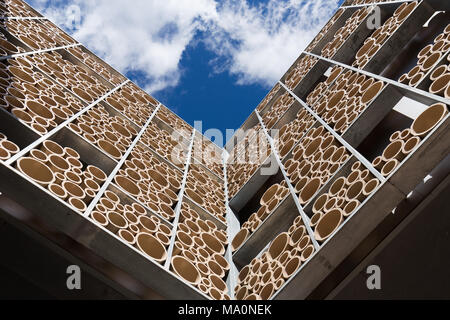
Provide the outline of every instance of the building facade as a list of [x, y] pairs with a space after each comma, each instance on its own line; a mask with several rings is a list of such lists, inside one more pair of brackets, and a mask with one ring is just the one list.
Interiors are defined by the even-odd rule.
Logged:
[[[449, 226], [429, 212], [449, 209], [449, 201], [442, 196], [448, 191], [450, 75], [450, 29], [449, 2], [444, 0], [400, 1], [346, 1], [260, 104], [222, 150], [163, 105], [21, 0], [4, 0], [0, 6], [2, 26], [0, 44], [0, 90], [2, 94], [0, 113], [0, 212], [4, 257], [0, 267], [36, 296], [64, 298], [114, 298], [248, 300], [366, 297], [402, 297], [393, 289], [384, 295], [376, 296], [357, 275], [369, 264], [376, 273], [380, 263], [387, 277], [399, 273], [400, 264], [389, 262], [388, 248], [395, 248], [395, 239], [404, 236], [403, 244], [421, 240], [414, 227], [423, 213], [429, 216], [427, 236], [445, 233]], [[66, 267], [79, 265], [85, 278], [83, 293], [67, 292]], [[403, 249], [396, 252], [403, 261], [420, 260], [421, 252], [409, 253]], [[435, 293], [437, 297], [447, 296], [450, 288], [443, 284]], [[40, 277], [26, 266], [47, 270]], [[437, 267], [436, 277], [445, 275], [445, 269]], [[439, 246], [448, 246], [448, 241], [439, 241]], [[430, 257], [428, 264], [439, 263]], [[392, 280], [394, 287], [405, 289]], [[441, 266], [450, 263], [440, 259]]]

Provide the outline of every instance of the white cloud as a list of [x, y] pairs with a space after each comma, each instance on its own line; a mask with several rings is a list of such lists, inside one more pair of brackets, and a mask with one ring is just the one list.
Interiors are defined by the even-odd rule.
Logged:
[[[206, 0], [136, 0], [124, 2], [123, 0], [29, 0], [30, 4], [40, 10], [57, 24], [64, 26], [81, 42], [123, 73], [137, 71], [146, 77], [145, 83], [139, 83], [148, 91], [153, 92], [177, 85], [182, 73], [180, 63], [184, 49], [195, 40], [205, 41], [208, 48], [216, 54], [217, 58], [210, 62], [215, 72], [229, 72], [237, 76], [240, 84], [248, 84], [257, 83], [269, 86], [277, 80], [328, 19], [337, 5], [337, 0], [269, 0], [265, 3], [251, 6], [244, 0], [228, 0], [224, 1]], [[196, 40], [196, 34], [201, 29], [207, 37]], [[77, 19], [76, 7], [80, 7], [81, 19]], [[74, 22], [77, 28], [72, 30]]]
[[292, 0], [288, 1], [270, 0], [266, 3], [251, 7], [246, 1], [235, 0], [225, 2], [218, 10], [218, 18], [211, 27], [212, 36], [206, 40], [210, 48], [219, 55], [229, 72], [238, 76], [239, 83], [244, 84], [259, 83], [270, 86], [280, 79], [283, 74], [323, 26], [337, 7], [337, 0]]

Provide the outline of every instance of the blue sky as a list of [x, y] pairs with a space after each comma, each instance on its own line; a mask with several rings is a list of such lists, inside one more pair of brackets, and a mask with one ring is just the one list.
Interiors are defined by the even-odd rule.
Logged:
[[202, 42], [195, 46], [189, 46], [183, 55], [181, 62], [183, 73], [179, 83], [175, 88], [169, 88], [155, 93], [155, 97], [170, 107], [186, 121], [192, 125], [194, 121], [203, 120], [203, 129], [218, 128], [223, 132], [230, 128], [239, 128], [267, 93], [268, 86], [260, 84], [237, 85], [238, 77], [225, 72], [219, 73], [213, 73], [208, 61], [214, 58], [214, 54], [207, 50]]
[[214, 128], [222, 130], [238, 128], [245, 120], [306, 46], [328, 20], [342, 0], [227, 0], [223, 1], [205, 0], [133, 0], [133, 5], [123, 7], [123, 0], [29, 0], [27, 1], [93, 51], [146, 90], [192, 125], [194, 121], [203, 120], [203, 130]]

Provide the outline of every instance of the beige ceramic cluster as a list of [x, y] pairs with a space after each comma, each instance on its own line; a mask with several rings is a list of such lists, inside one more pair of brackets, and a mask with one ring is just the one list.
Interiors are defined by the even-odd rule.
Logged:
[[243, 151], [235, 156], [231, 159], [229, 159], [227, 168], [228, 184], [228, 193], [230, 199], [237, 194], [237, 193], [245, 184], [255, 174], [258, 169], [264, 162], [271, 153], [271, 149], [263, 130], [253, 133]]
[[23, 47], [17, 46], [9, 41], [7, 36], [0, 29], [0, 56], [10, 56], [15, 54], [27, 52], [26, 51]]
[[31, 128], [36, 132], [42, 135], [54, 128], [60, 123], [66, 120], [84, 107], [81, 101], [68, 93], [62, 86], [49, 79], [40, 72], [33, 70], [33, 65], [25, 58], [18, 58], [14, 59], [7, 59], [6, 64], [0, 62], [0, 92], [3, 92], [1, 106], [13, 114], [20, 121]]
[[313, 40], [308, 46], [306, 49], [307, 52], [311, 52], [323, 38], [325, 35], [339, 18], [341, 17], [345, 10], [343, 9], [339, 9], [330, 20], [322, 29], [320, 32]]
[[177, 141], [173, 135], [166, 130], [161, 128], [156, 124], [152, 122], [148, 127], [141, 139], [144, 144], [150, 147], [155, 151], [162, 157], [168, 160], [173, 164], [179, 168], [184, 169], [187, 158], [188, 147], [186, 142], [182, 141]]
[[210, 141], [200, 136], [196, 135], [194, 139], [193, 157], [212, 172], [220, 178], [223, 179], [223, 172], [222, 153], [220, 149], [216, 145]]
[[333, 39], [325, 45], [321, 52], [322, 56], [326, 58], [332, 58], [336, 53], [340, 49], [344, 43], [363, 21], [370, 13], [374, 9], [371, 7], [365, 7], [355, 11], [351, 17], [347, 19], [343, 27], [337, 30], [335, 34]]
[[10, 33], [24, 43], [34, 51], [37, 50], [41, 50], [65, 46], [76, 44], [76, 41], [74, 40], [51, 22], [48, 20], [17, 20], [6, 20], [4, 23], [4, 28]]
[[392, 17], [391, 17], [379, 28], [369, 37], [365, 41], [363, 45], [359, 50], [356, 55], [356, 59], [352, 65], [358, 68], [364, 68], [370, 60], [378, 51], [388, 39], [391, 35], [395, 33], [396, 31], [418, 5], [418, 1], [409, 3], [405, 2], [397, 8]]
[[80, 156], [76, 150], [68, 147], [64, 148], [54, 141], [48, 140], [43, 142], [39, 149], [35, 149], [30, 151], [29, 155], [21, 158], [17, 161], [16, 166], [18, 170], [35, 182], [46, 188], [53, 194], [60, 199], [67, 202], [79, 212], [84, 212], [89, 204], [96, 195], [107, 178], [106, 174], [100, 169], [91, 165], [87, 166], [81, 162]]
[[117, 185], [128, 194], [141, 203], [145, 205], [153, 212], [159, 214], [168, 221], [172, 221], [175, 217], [174, 207], [178, 200], [178, 193], [181, 188], [182, 173], [177, 169], [173, 168], [166, 163], [158, 159], [148, 148], [138, 144], [133, 150], [121, 169], [115, 177], [114, 180]]
[[83, 49], [79, 46], [75, 47], [69, 48], [66, 50], [69, 52], [79, 60], [85, 64], [91, 69], [115, 86], [118, 86], [126, 80], [123, 76], [117, 73], [113, 73], [110, 69], [106, 67], [102, 61], [93, 55], [83, 51]]
[[341, 146], [330, 133], [322, 126], [311, 130], [306, 137], [302, 139], [299, 145], [294, 149], [292, 158], [286, 161], [285, 166], [287, 174], [299, 197], [300, 204], [304, 205], [310, 201], [316, 193], [338, 170], [348, 159], [349, 155], [345, 147]]
[[171, 270], [192, 285], [197, 287], [200, 291], [216, 300], [230, 300], [228, 293], [228, 287], [225, 282], [230, 266], [224, 257], [228, 243], [226, 232], [218, 229], [216, 225], [210, 221], [202, 219], [195, 210], [186, 203], [182, 203], [180, 218], [171, 263]]
[[34, 11], [30, 9], [30, 7], [23, 2], [18, 0], [5, 0], [1, 2], [0, 7], [0, 15], [3, 17], [34, 17], [38, 15], [34, 12]]
[[258, 124], [251, 128], [250, 130], [246, 131], [241, 141], [240, 141], [235, 145], [233, 149], [229, 154], [228, 163], [232, 163], [242, 154], [244, 154], [249, 143], [249, 142], [254, 140], [256, 135], [260, 134], [260, 132], [262, 128], [261, 124], [258, 123]]
[[54, 79], [61, 85], [68, 88], [85, 101], [91, 103], [98, 99], [107, 93], [110, 89], [99, 81], [87, 67], [83, 67], [76, 65], [65, 59], [57, 52], [47, 52], [33, 55], [28, 59], [32, 60], [34, 66], [38, 67], [41, 71], [50, 76]]
[[281, 128], [279, 132], [278, 147], [278, 151], [281, 158], [286, 157], [293, 148], [298, 141], [303, 137], [314, 124], [316, 122], [313, 116], [306, 111], [306, 109], [301, 109], [298, 113], [295, 119]]
[[345, 3], [345, 5], [354, 5], [371, 4], [385, 2], [389, 2], [398, 1], [396, 0], [347, 0]]
[[[333, 127], [336, 132], [341, 133], [345, 132], [353, 123], [356, 119], [367, 107], [380, 92], [384, 89], [385, 85], [382, 81], [376, 81], [374, 79], [349, 70], [343, 74], [341, 67], [334, 67], [327, 81], [318, 84], [314, 91], [308, 95], [307, 102], [323, 120]], [[329, 86], [333, 81], [333, 85]]]
[[257, 212], [253, 213], [246, 222], [242, 225], [241, 230], [237, 233], [232, 242], [232, 250], [233, 252], [239, 249], [240, 246], [249, 238], [252, 233], [256, 231], [261, 224], [275, 211], [278, 206], [289, 194], [289, 190], [286, 185], [286, 181], [283, 181], [279, 184], [274, 184], [265, 192], [260, 200], [260, 207]]
[[301, 266], [304, 263], [311, 257], [315, 250], [313, 245], [300, 216], [295, 219], [295, 220], [289, 231], [278, 235], [272, 242], [268, 250], [259, 257], [253, 259], [251, 263], [243, 268], [240, 272], [238, 278], [238, 284], [235, 289], [235, 298], [238, 300], [268, 300], [282, 287], [284, 283], [290, 279]]
[[115, 160], [120, 160], [123, 155], [131, 144], [134, 138], [138, 133], [136, 129], [132, 126], [130, 121], [118, 116], [111, 116], [103, 106], [98, 105], [98, 106], [92, 108], [83, 115], [77, 118], [74, 122], [69, 125], [69, 128], [78, 134], [83, 136], [86, 140], [95, 145]]
[[428, 108], [416, 118], [411, 127], [402, 131], [397, 131], [392, 134], [390, 138], [390, 144], [385, 149], [382, 155], [377, 157], [372, 163], [375, 168], [381, 171], [383, 176], [389, 176], [399, 166], [403, 159], [413, 152], [420, 143], [422, 139], [426, 137], [441, 121], [448, 113], [448, 108], [445, 104], [437, 103]]
[[274, 102], [271, 108], [262, 115], [263, 120], [267, 129], [272, 129], [284, 114], [293, 104], [295, 100], [287, 91], [286, 93], [277, 98]]
[[191, 127], [185, 122], [176, 116], [165, 107], [161, 106], [156, 116], [167, 124], [173, 128], [181, 135], [186, 139], [189, 140], [191, 139], [192, 131], [192, 127]]
[[257, 111], [262, 111], [281, 89], [281, 85], [277, 83], [275, 86], [264, 99], [257, 108]]
[[118, 236], [130, 245], [135, 247], [154, 260], [159, 263], [163, 263], [167, 258], [167, 248], [170, 243], [170, 238], [172, 234], [172, 230], [160, 219], [154, 215], [149, 215], [146, 209], [138, 203], [132, 202], [129, 204], [124, 204], [117, 194], [107, 189], [104, 195], [91, 213], [90, 218], [97, 224], [107, 229]]
[[317, 241], [322, 242], [328, 239], [348, 217], [354, 213], [360, 206], [363, 201], [379, 188], [380, 181], [372, 176], [368, 169], [365, 169], [360, 162], [355, 162], [352, 167], [351, 172], [347, 177], [340, 177], [335, 180], [329, 189], [328, 193], [321, 194], [314, 203], [313, 208], [313, 215], [310, 221], [311, 228], [314, 228], [314, 236]]
[[438, 94], [442, 96], [450, 97], [450, 91], [449, 87], [450, 79], [449, 63], [450, 59], [447, 54], [447, 62], [439, 63], [442, 59], [450, 50], [450, 25], [448, 25], [443, 32], [436, 37], [433, 43], [428, 45], [421, 50], [418, 55], [418, 64], [407, 73], [402, 75], [399, 79], [399, 82], [406, 84], [413, 87], [417, 87], [427, 76], [432, 69], [433, 71], [430, 77], [432, 82], [433, 82], [429, 89], [430, 93]]
[[226, 223], [225, 215], [226, 215], [225, 201], [224, 184], [222, 180], [213, 177], [200, 165], [191, 164], [189, 168], [188, 176], [187, 178], [185, 194], [192, 200], [207, 211], [209, 213], [213, 215], [222, 222]]
[[20, 148], [13, 142], [9, 140], [8, 140], [7, 136], [3, 134], [0, 131], [0, 161], [4, 161], [9, 159], [20, 151]]
[[157, 101], [134, 85], [133, 83], [128, 83], [114, 93], [109, 97], [104, 100], [140, 127], [144, 125], [153, 112], [157, 104]]
[[292, 69], [287, 75], [284, 82], [289, 89], [294, 90], [302, 80], [316, 64], [320, 59], [307, 55], [300, 59], [300, 60]]

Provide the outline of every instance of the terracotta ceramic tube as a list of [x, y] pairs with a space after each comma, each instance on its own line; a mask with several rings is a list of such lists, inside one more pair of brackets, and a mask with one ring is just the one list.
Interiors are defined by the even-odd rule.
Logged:
[[226, 293], [228, 290], [228, 288], [226, 284], [219, 276], [213, 274], [211, 275], [210, 275], [208, 279], [209, 279], [211, 283], [215, 288], [221, 292]]
[[129, 224], [128, 229], [133, 235], [137, 235], [140, 231], [140, 230], [137, 224]]
[[398, 160], [396, 159], [392, 159], [388, 161], [387, 161], [383, 167], [381, 171], [381, 174], [386, 177], [387, 176], [389, 176], [398, 166], [400, 164]]
[[86, 169], [86, 171], [92, 175], [94, 180], [100, 185], [101, 185], [106, 181], [107, 177], [103, 170], [101, 170], [101, 169], [91, 165], [89, 165]]
[[0, 146], [4, 149], [8, 151], [11, 156], [13, 156], [19, 152], [20, 150], [20, 148], [14, 143], [10, 141], [5, 139], [0, 142]]
[[118, 233], [118, 236], [127, 243], [132, 246], [134, 246], [136, 243], [136, 239], [134, 235], [134, 234], [129, 231], [125, 229], [120, 229]]
[[322, 242], [328, 239], [337, 229], [343, 221], [343, 214], [341, 209], [333, 209], [326, 213], [320, 220], [317, 225], [315, 229], [315, 236], [316, 240]]
[[313, 229], [315, 227], [323, 215], [323, 213], [322, 212], [318, 212], [316, 213], [311, 217], [310, 221], [310, 225]]
[[225, 252], [225, 249], [222, 243], [213, 236], [211, 234], [205, 233], [201, 233], [201, 238], [205, 244], [206, 245], [205, 250], [206, 250], [211, 254], [218, 253], [222, 256]]
[[448, 109], [446, 105], [441, 103], [438, 103], [431, 106], [420, 115], [416, 118], [411, 127], [411, 131], [414, 136], [424, 137], [443, 119], [448, 112]]
[[402, 132], [401, 131], [397, 131], [393, 133], [390, 137], [390, 142], [393, 142], [402, 138], [401, 137]]
[[[334, 196], [338, 194], [345, 186], [347, 181], [345, 177], [341, 177], [337, 179], [336, 179], [329, 189], [329, 194], [330, 196]], [[320, 199], [322, 200], [319, 202], [323, 202], [324, 205], [328, 199], [329, 201], [329, 197], [326, 197], [326, 199]], [[319, 201], [320, 197], [318, 200]]]
[[429, 92], [433, 94], [439, 95], [443, 95], [445, 91], [445, 90], [448, 85], [450, 81], [450, 73], [447, 73], [440, 76], [436, 79], [434, 80], [429, 89]]
[[[137, 247], [145, 254], [154, 260], [160, 263], [164, 262], [167, 258], [167, 253], [166, 249], [159, 241], [159, 240], [150, 234], [146, 233], [139, 233], [136, 238]], [[176, 259], [178, 257], [172, 259]]]
[[183, 249], [181, 255], [188, 259], [190, 261], [198, 264], [202, 263], [193, 252], [189, 251], [190, 250]]
[[286, 233], [282, 233], [273, 240], [270, 246], [268, 251], [272, 259], [276, 259], [284, 252], [291, 249], [291, 247], [289, 243], [290, 242], [290, 238], [288, 234]]
[[[272, 199], [268, 205], [267, 204], [265, 218], [273, 212], [276, 208], [280, 202], [280, 200], [276, 198]], [[257, 222], [261, 223], [261, 220], [260, 220]], [[252, 232], [254, 231], [253, 229]], [[257, 219], [259, 219], [258, 217]]]
[[363, 191], [366, 185], [364, 181], [362, 179], [358, 179], [349, 186], [345, 195], [346, 200], [349, 201], [355, 199], [361, 202], [365, 199], [366, 196], [364, 195]]
[[109, 211], [106, 216], [108, 220], [109, 224], [108, 223], [108, 228], [111, 232], [116, 234], [119, 230], [120, 229], [125, 229], [128, 227], [128, 223], [126, 219], [119, 214], [118, 213]]
[[406, 129], [400, 132], [399, 138], [405, 142], [406, 141], [412, 136], [411, 130], [410, 129]]
[[211, 233], [225, 246], [229, 245], [228, 244], [228, 237], [227, 233], [222, 230], [216, 230]]
[[313, 245], [309, 245], [303, 250], [302, 254], [301, 258], [300, 258], [302, 262], [306, 262], [312, 255], [314, 253], [315, 249]]
[[235, 293], [235, 296], [236, 300], [242, 300], [249, 294], [247, 286], [241, 286], [239, 290]]
[[382, 156], [378, 156], [377, 159], [376, 157], [372, 163], [372, 165], [373, 165], [375, 169], [380, 170], [381, 170], [385, 163], [385, 162]]
[[79, 160], [81, 158], [78, 152], [72, 148], [68, 147], [66, 147], [62, 150], [64, 150], [64, 157], [66, 158], [70, 158], [68, 157], [74, 158]]
[[430, 76], [430, 79], [433, 81], [435, 81], [447, 72], [447, 67], [446, 65], [442, 65], [440, 66], [434, 70]]
[[101, 212], [97, 211], [93, 211], [91, 214], [91, 218], [94, 222], [95, 223], [101, 226], [106, 228], [107, 227], [109, 222], [108, 221], [106, 217]]
[[159, 231], [163, 233], [168, 237], [170, 237], [172, 234], [172, 230], [170, 228], [163, 224], [160, 224], [158, 227]]
[[398, 81], [401, 83], [406, 84], [408, 81], [408, 74], [403, 74], [399, 79]]
[[54, 175], [55, 179], [54, 183], [62, 186], [62, 185], [66, 180], [67, 182], [66, 178], [67, 179], [65, 175], [61, 173], [55, 173]]
[[363, 94], [361, 103], [365, 105], [369, 103], [382, 91], [384, 87], [384, 83], [382, 81], [378, 81], [373, 84], [368, 88], [366, 90]]
[[261, 300], [269, 300], [273, 295], [275, 291], [275, 287], [273, 283], [271, 282], [270, 282], [266, 284], [261, 288], [260, 293]]
[[55, 173], [59, 172], [64, 174], [64, 173], [70, 169], [70, 165], [69, 164], [64, 158], [60, 156], [55, 154], [51, 154], [48, 158], [48, 162], [51, 170]]
[[200, 274], [197, 268], [187, 259], [181, 256], [177, 256], [172, 258], [171, 265], [172, 269], [179, 277], [183, 279], [190, 284], [195, 286], [199, 284], [201, 280]]
[[223, 270], [227, 271], [226, 272], [230, 270], [230, 264], [228, 262], [222, 255], [218, 254], [214, 254], [212, 257], [216, 263], [217, 263], [221, 266]]
[[276, 184], [272, 186], [265, 192], [260, 201], [260, 204], [263, 206], [269, 203], [273, 198], [278, 191], [279, 190], [279, 186], [280, 185]]
[[421, 140], [419, 137], [415, 136], [408, 139], [403, 146], [402, 151], [402, 152], [405, 156], [408, 155], [414, 151], [416, 147], [420, 144]]
[[173, 251], [172, 256], [182, 255], [182, 254], [184, 250], [184, 246], [181, 242], [177, 241], [175, 241]]
[[58, 144], [57, 143], [50, 140], [49, 140], [42, 142], [41, 150], [47, 154], [49, 156], [53, 154], [63, 157], [64, 155], [64, 149]]
[[147, 213], [146, 209], [142, 206], [137, 203], [133, 203], [132, 207], [135, 214], [137, 214], [139, 216], [146, 215]]
[[88, 204], [95, 198], [96, 194], [96, 192], [91, 189], [87, 189], [83, 190], [85, 191], [85, 198], [82, 200], [87, 204]]
[[24, 174], [30, 178], [35, 182], [45, 187], [46, 186], [54, 182], [55, 178], [53, 173], [48, 166], [47, 166], [42, 162], [33, 158], [23, 157], [17, 161], [16, 165], [19, 171], [20, 171]]
[[363, 193], [366, 196], [368, 196], [374, 192], [378, 187], [380, 185], [380, 181], [378, 179], [374, 178], [374, 179], [369, 180], [366, 184], [364, 188]]
[[155, 236], [162, 244], [166, 246], [166, 247], [170, 245], [170, 238], [168, 238], [165, 234], [161, 232], [157, 232], [155, 235]]
[[302, 251], [311, 243], [311, 239], [305, 232], [305, 234], [297, 244], [296, 248], [301, 251]]
[[442, 55], [440, 52], [436, 52], [429, 55], [421, 66], [421, 70], [424, 72], [426, 72], [432, 68], [440, 59]]
[[11, 156], [10, 152], [4, 148], [0, 146], [0, 161], [8, 160]]
[[295, 227], [301, 227], [299, 226], [303, 225], [302, 218], [300, 215], [296, 217], [293, 223], [293, 225], [297, 226]]
[[29, 125], [33, 122], [33, 118], [26, 112], [22, 109], [14, 108], [12, 110], [12, 114], [17, 117], [17, 119], [21, 122], [26, 124]]
[[62, 183], [62, 187], [65, 189], [69, 196], [70, 197], [72, 197], [80, 199], [84, 199], [85, 198], [85, 194], [84, 190], [74, 183], [66, 180]]
[[313, 178], [305, 185], [300, 194], [299, 197], [300, 204], [306, 204], [316, 193], [320, 188], [322, 184], [322, 180], [319, 178]]
[[[295, 229], [295, 230], [290, 237], [290, 246], [292, 247], [296, 247], [300, 241], [306, 233], [306, 229], [303, 225], [299, 227]], [[270, 256], [269, 254], [268, 256]]]
[[73, 206], [76, 209], [81, 212], [87, 211], [85, 210], [87, 209], [86, 204], [79, 198], [73, 197], [69, 199], [69, 204]]
[[182, 231], [178, 231], [176, 235], [178, 240], [186, 247], [189, 248], [193, 246], [193, 242], [192, 237], [188, 234]]
[[64, 188], [56, 184], [52, 184], [54, 183], [48, 185], [48, 189], [56, 196], [60, 199], [64, 201], [66, 200], [68, 195]]
[[404, 144], [405, 143], [401, 140], [396, 140], [387, 146], [382, 155], [383, 159], [383, 160], [387, 161], [392, 159], [396, 159], [400, 161], [404, 160], [404, 155], [402, 151]]
[[349, 201], [348, 201], [344, 198], [340, 198], [340, 199], [337, 204], [337, 207], [343, 208], [343, 216], [346, 217], [350, 215], [357, 209], [360, 204], [360, 202], [359, 201], [354, 199]]
[[300, 257], [294, 257], [289, 260], [285, 264], [283, 268], [283, 277], [284, 279], [288, 279], [299, 269], [301, 265], [301, 261]]
[[131, 195], [135, 197], [139, 197], [141, 194], [141, 192], [138, 186], [130, 179], [124, 176], [119, 175], [114, 178], [114, 179], [117, 184], [118, 185], [125, 191]]
[[138, 218], [133, 212], [129, 211], [125, 211], [123, 214], [123, 215], [130, 225], [131, 224], [137, 224], [139, 223], [139, 219]]

